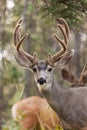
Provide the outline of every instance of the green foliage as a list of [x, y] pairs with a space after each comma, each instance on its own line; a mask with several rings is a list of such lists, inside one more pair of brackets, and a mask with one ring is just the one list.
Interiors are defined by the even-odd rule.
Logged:
[[74, 0], [53, 0], [55, 1], [51, 0], [42, 0], [44, 4], [42, 5], [41, 10], [43, 14], [43, 17], [50, 18], [51, 20], [53, 19], [57, 19], [58, 17], [62, 17], [66, 19], [69, 23], [69, 24], [74, 25], [80, 23], [83, 18], [85, 14], [86, 16], [87, 10], [87, 0], [78, 0], [80, 1]]
[[34, 11], [34, 5], [31, 3], [30, 5], [29, 3], [28, 10], [29, 10], [31, 11], [29, 12]]
[[20, 86], [16, 86], [17, 88], [16, 92], [14, 93], [12, 97], [9, 101], [9, 105], [11, 106], [15, 103], [19, 101], [23, 98], [24, 87], [23, 84], [18, 85]]
[[4, 85], [10, 84], [8, 83], [15, 84], [13, 83], [18, 83], [18, 79], [23, 76], [22, 75], [22, 74], [17, 67], [10, 62], [11, 61], [6, 60], [4, 61], [5, 67], [5, 68], [3, 76], [4, 82], [3, 81]]
[[21, 127], [18, 123], [11, 119], [9, 120], [6, 122], [5, 121], [5, 125], [2, 126], [2, 130], [20, 130], [21, 128]]
[[[15, 121], [12, 119], [10, 119], [6, 122], [5, 123], [2, 127], [2, 130], [21, 130], [21, 126]], [[60, 124], [59, 126], [55, 126], [57, 127], [53, 130], [63, 130], [63, 128]], [[45, 130], [43, 126], [43, 124], [39, 124], [41, 125], [40, 128], [41, 129], [36, 128], [33, 130]], [[49, 130], [51, 130], [50, 127]]]

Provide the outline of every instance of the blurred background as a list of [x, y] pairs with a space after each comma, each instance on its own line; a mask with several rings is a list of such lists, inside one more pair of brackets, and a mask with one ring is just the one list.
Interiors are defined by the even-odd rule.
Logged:
[[[11, 108], [13, 104], [19, 100], [24, 97], [27, 97], [33, 95], [37, 95], [36, 85], [35, 83], [33, 74], [28, 70], [21, 68], [16, 62], [14, 57], [15, 51], [15, 49], [13, 41], [13, 35], [14, 29], [18, 20], [21, 18], [25, 19], [24, 20], [22, 26], [22, 30], [23, 34], [27, 32], [32, 35], [25, 40], [23, 47], [25, 48], [23, 49], [32, 54], [35, 52], [37, 52], [39, 58], [42, 59], [46, 57], [49, 52], [53, 54], [58, 50], [60, 49], [60, 47], [56, 41], [52, 38], [52, 33], [57, 33], [55, 34], [61, 35], [59, 30], [56, 28], [57, 22], [57, 18], [62, 17], [68, 22], [70, 28], [71, 36], [70, 34], [70, 39], [68, 47], [70, 49], [74, 48], [75, 49], [75, 53], [73, 58], [71, 62], [71, 68], [77, 77], [79, 77], [83, 67], [87, 62], [87, 0], [33, 0], [1, 0], [0, 3], [0, 130], [3, 123], [4, 125], [6, 121], [11, 118]], [[57, 69], [55, 73], [57, 78], [61, 84], [67, 86], [67, 83], [63, 81], [63, 79], [61, 75], [61, 70]]]

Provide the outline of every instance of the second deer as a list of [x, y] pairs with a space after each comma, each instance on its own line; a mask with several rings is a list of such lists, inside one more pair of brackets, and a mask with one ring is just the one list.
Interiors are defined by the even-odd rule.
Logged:
[[69, 82], [71, 83], [71, 87], [82, 87], [86, 86], [87, 82], [87, 64], [85, 64], [79, 78], [77, 78], [77, 77], [71, 70], [71, 66], [69, 65], [67, 70], [63, 68], [61, 71], [61, 74], [63, 78], [64, 79]]
[[40, 129], [47, 130], [55, 130], [59, 125], [60, 127], [60, 121], [57, 115], [56, 114], [51, 108], [45, 99], [43, 99], [37, 96], [31, 96], [31, 97], [23, 99], [20, 101], [19, 101], [13, 105], [12, 110], [12, 116], [14, 120], [18, 122], [21, 128], [19, 129], [24, 130], [36, 130], [34, 129], [42, 130]]
[[70, 34], [69, 28], [67, 23], [63, 18], [59, 18], [58, 20], [59, 24], [57, 25], [60, 30], [62, 33], [64, 38], [62, 39], [59, 37], [54, 33], [52, 36], [59, 42], [61, 46], [61, 50], [59, 51], [55, 54], [54, 55], [48, 54], [48, 57], [44, 60], [39, 60], [36, 53], [33, 54], [33, 57], [32, 55], [27, 53], [22, 49], [20, 47], [22, 43], [27, 36], [27, 34], [26, 34], [23, 36], [21, 36], [20, 31], [20, 27], [23, 20], [19, 20], [16, 26], [14, 33], [14, 42], [16, 49], [16, 57], [15, 55], [16, 60], [21, 66], [31, 70], [34, 74], [35, 80], [38, 88], [42, 93], [50, 105], [58, 115], [60, 118], [62, 122], [64, 129], [71, 128], [69, 129], [80, 130], [87, 130], [87, 87], [72, 88], [68, 88], [68, 89], [63, 87], [56, 81], [54, 76], [53, 71], [56, 67], [61, 68], [68, 63], [71, 59], [74, 53], [74, 51], [73, 50], [67, 51], [67, 47], [69, 40], [69, 32]]

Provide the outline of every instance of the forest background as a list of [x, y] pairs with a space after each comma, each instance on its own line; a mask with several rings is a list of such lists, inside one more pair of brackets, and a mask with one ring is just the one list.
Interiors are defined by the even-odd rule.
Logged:
[[[28, 52], [32, 54], [34, 53], [32, 52], [37, 52], [40, 59], [45, 58], [49, 52], [53, 54], [58, 50], [60, 49], [59, 45], [58, 44], [52, 37], [52, 33], [56, 32], [59, 36], [60, 33], [56, 27], [57, 23], [57, 18], [62, 17], [67, 21], [70, 27], [71, 34], [69, 43], [68, 47], [69, 49], [73, 48], [75, 49], [75, 53], [73, 58], [71, 62], [71, 71], [73, 68], [73, 74], [74, 72], [77, 77], [79, 77], [83, 67], [87, 62], [87, 0], [55, 0], [3, 0], [1, 1], [0, 2], [0, 128], [1, 130], [1, 125], [5, 123], [7, 120], [11, 118], [11, 108], [13, 104], [19, 100], [24, 97], [27, 97], [33, 95], [37, 95], [38, 93], [35, 86], [36, 86], [33, 75], [30, 71], [22, 68], [17, 64], [14, 57], [15, 51], [15, 49], [13, 41], [13, 34], [15, 26], [17, 22], [20, 18], [23, 18], [24, 20], [22, 25], [22, 29], [23, 33], [27, 32], [32, 35], [26, 39], [26, 40], [23, 45], [24, 49]], [[65, 83], [61, 75], [61, 70], [56, 69], [58, 70], [55, 71], [56, 77], [60, 82], [62, 84], [66, 87], [70, 84], [66, 82]]]

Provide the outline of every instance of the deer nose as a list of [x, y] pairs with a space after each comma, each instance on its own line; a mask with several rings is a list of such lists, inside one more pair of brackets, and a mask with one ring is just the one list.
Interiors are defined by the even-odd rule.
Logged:
[[38, 83], [41, 85], [44, 85], [42, 84], [46, 83], [46, 79], [41, 77], [41, 78], [38, 79], [37, 82]]

